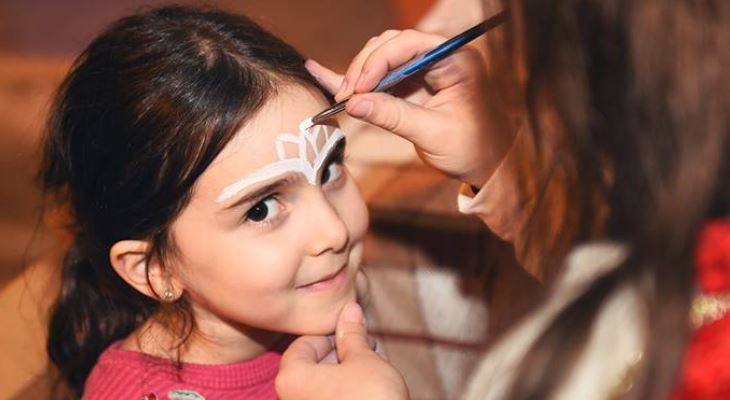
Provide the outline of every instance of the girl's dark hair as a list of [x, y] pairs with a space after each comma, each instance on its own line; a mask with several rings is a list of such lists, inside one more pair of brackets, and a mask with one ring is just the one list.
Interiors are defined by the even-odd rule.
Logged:
[[47, 197], [69, 211], [75, 242], [63, 261], [61, 293], [52, 311], [47, 348], [50, 358], [77, 396], [81, 394], [86, 378], [101, 352], [113, 342], [127, 336], [146, 319], [166, 309], [176, 314], [182, 342], [194, 328], [190, 306], [184, 297], [170, 306], [141, 294], [124, 282], [109, 265], [109, 250], [115, 242], [126, 239], [143, 239], [152, 242], [151, 256], [163, 262], [174, 249], [169, 230], [173, 221], [189, 201], [194, 184], [246, 119], [252, 116], [283, 84], [299, 84], [325, 93], [303, 68], [303, 59], [295, 50], [245, 17], [204, 9], [170, 6], [133, 15], [119, 20], [95, 39], [77, 60], [59, 89], [48, 124], [40, 178]]
[[588, 340], [594, 320], [608, 298], [627, 283], [639, 290], [648, 310], [646, 350], [631, 397], [646, 399], [667, 398], [674, 384], [690, 331], [688, 314], [694, 288], [693, 255], [698, 231], [706, 219], [730, 216], [730, 81], [726, 73], [730, 60], [727, 41], [730, 36], [730, 2], [723, 0], [560, 0], [554, 1], [526, 0], [520, 17], [524, 23], [528, 77], [526, 99], [532, 118], [536, 141], [540, 139], [539, 106], [547, 105], [558, 114], [561, 125], [560, 149], [556, 158], [567, 179], [568, 221], [575, 221], [569, 234], [573, 243], [596, 238], [595, 224], [603, 206], [608, 212], [605, 232], [597, 234], [627, 244], [629, 255], [619, 267], [597, 279], [584, 294], [568, 304], [528, 352], [515, 380], [510, 399], [541, 399], [555, 393], [571, 371]]

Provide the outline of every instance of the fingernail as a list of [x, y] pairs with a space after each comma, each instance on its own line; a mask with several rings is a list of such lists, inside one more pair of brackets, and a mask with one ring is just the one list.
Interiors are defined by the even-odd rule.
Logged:
[[304, 64], [304, 66], [308, 71], [310, 74], [315, 75], [312, 70], [317, 68], [317, 67], [319, 64], [315, 61], [312, 59], [307, 59]]
[[311, 74], [309, 75], [315, 79], [315, 80], [320, 81], [321, 79], [320, 75], [319, 75], [313, 71], [309, 71], [308, 69], [308, 73]]
[[346, 322], [363, 323], [363, 315], [361, 307], [355, 303], [349, 303], [343, 308], [342, 313], [342, 319]]
[[372, 101], [363, 99], [354, 100], [354, 104], [349, 108], [348, 113], [352, 116], [356, 118], [364, 118], [369, 114], [372, 109], [373, 105]]

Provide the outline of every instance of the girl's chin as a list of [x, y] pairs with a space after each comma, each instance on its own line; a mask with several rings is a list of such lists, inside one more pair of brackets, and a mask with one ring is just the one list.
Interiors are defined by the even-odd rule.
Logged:
[[292, 329], [289, 333], [297, 336], [309, 335], [316, 336], [323, 336], [330, 335], [334, 333], [336, 327], [337, 315], [334, 316], [325, 320], [323, 319], [314, 324], [314, 321], [309, 321], [296, 329]]
[[301, 335], [316, 335], [321, 336], [333, 334], [335, 330], [340, 310], [348, 303], [356, 300], [354, 292], [353, 293], [352, 298], [342, 302], [342, 304], [333, 311], [321, 316], [317, 321], [307, 321], [302, 325], [302, 329], [296, 334]]

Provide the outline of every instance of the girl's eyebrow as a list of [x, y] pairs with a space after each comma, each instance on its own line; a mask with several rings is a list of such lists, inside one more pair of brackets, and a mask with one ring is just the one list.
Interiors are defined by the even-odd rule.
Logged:
[[[299, 173], [294, 172], [278, 179], [277, 180], [243, 196], [227, 207], [223, 208], [222, 213], [252, 201], [265, 195], [280, 189], [285, 186], [290, 185], [300, 180]], [[327, 165], [335, 160], [344, 158], [344, 155], [346, 147], [346, 138], [342, 137], [332, 149], [328, 155], [323, 165]]]
[[[277, 146], [279, 161], [270, 164], [231, 185], [225, 187], [215, 201], [219, 203], [225, 202], [250, 186], [254, 186], [256, 181], [262, 181], [286, 174], [284, 178], [278, 180], [241, 198], [231, 205], [221, 209], [225, 211], [237, 207], [253, 198], [260, 197], [262, 193], [270, 192], [278, 187], [291, 182], [295, 179], [292, 175], [300, 175], [306, 178], [309, 183], [315, 185], [322, 167], [337, 159], [343, 159], [346, 145], [346, 138], [336, 127], [331, 136], [325, 136], [327, 139], [322, 150], [327, 150], [326, 154], [317, 154], [314, 161], [302, 159], [301, 146], [301, 140], [316, 146], [309, 137], [303, 137], [302, 133], [295, 143], [299, 143], [300, 147], [299, 157], [286, 158]], [[294, 136], [289, 134], [282, 134], [285, 136]], [[281, 134], [277, 140], [281, 141]], [[289, 141], [288, 137], [282, 140]], [[319, 158], [324, 155], [324, 159]]]
[[225, 212], [264, 196], [274, 191], [279, 190], [283, 187], [290, 185], [300, 180], [296, 178], [297, 173], [292, 173], [279, 179], [243, 196], [230, 205], [222, 209], [221, 212]]
[[323, 165], [326, 165], [332, 162], [333, 160], [342, 159], [344, 158], [346, 147], [346, 137], [344, 137], [338, 141], [329, 153]]

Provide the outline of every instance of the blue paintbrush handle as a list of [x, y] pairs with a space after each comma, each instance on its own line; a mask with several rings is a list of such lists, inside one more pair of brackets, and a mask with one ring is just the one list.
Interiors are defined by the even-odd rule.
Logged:
[[[505, 10], [497, 14], [477, 25], [448, 40], [437, 47], [411, 62], [388, 73], [379, 83], [373, 91], [378, 92], [387, 90], [410, 76], [431, 65], [445, 58], [464, 45], [509, 19], [509, 11]], [[331, 106], [313, 117], [309, 121], [309, 126], [319, 123], [331, 117], [344, 110], [349, 99], [345, 99]]]
[[479, 24], [465, 32], [445, 42], [437, 47], [405, 65], [390, 72], [380, 81], [373, 91], [378, 92], [387, 90], [403, 80], [445, 58], [456, 50], [477, 37], [484, 32], [483, 25]]
[[485, 21], [480, 23], [448, 40], [437, 47], [405, 65], [390, 72], [382, 79], [373, 91], [378, 92], [387, 90], [405, 79], [445, 58], [464, 45], [472, 41], [493, 27], [498, 25], [508, 18], [506, 10]]

